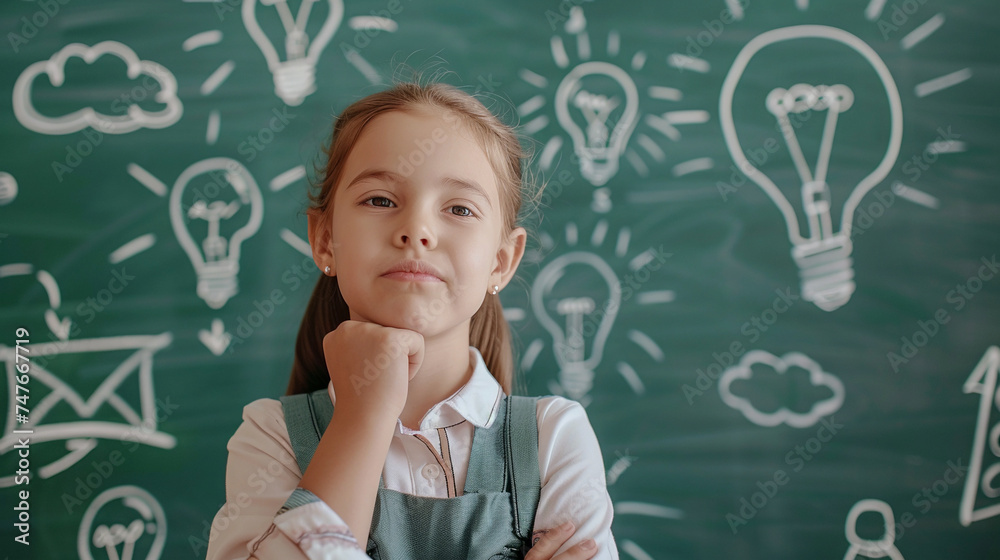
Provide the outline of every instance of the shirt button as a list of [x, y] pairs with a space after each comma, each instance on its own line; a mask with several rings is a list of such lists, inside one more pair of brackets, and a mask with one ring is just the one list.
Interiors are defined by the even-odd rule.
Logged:
[[436, 464], [428, 464], [423, 467], [422, 472], [423, 476], [429, 479], [434, 479], [438, 478], [441, 474], [442, 470], [440, 466]]

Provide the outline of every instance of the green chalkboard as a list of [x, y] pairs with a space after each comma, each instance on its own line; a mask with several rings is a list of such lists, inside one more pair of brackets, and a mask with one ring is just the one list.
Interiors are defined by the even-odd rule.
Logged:
[[[336, 114], [354, 100], [386, 87], [401, 64], [449, 70], [443, 79], [480, 96], [520, 130], [535, 151], [529, 171], [548, 182], [543, 211], [528, 224], [538, 234], [502, 301], [515, 336], [521, 393], [560, 394], [584, 403], [603, 450], [615, 513], [613, 529], [621, 558], [993, 558], [1000, 555], [1000, 392], [1000, 279], [996, 256], [1000, 247], [998, 9], [987, 0], [912, 0], [645, 2], [393, 0], [254, 3], [248, 0], [139, 2], [22, 0], [0, 6], [0, 88], [9, 98], [0, 114], [0, 356], [4, 364], [4, 431], [0, 438], [1, 549], [8, 558], [109, 558], [108, 541], [132, 539], [133, 558], [204, 558], [209, 524], [224, 500], [225, 444], [241, 421], [242, 406], [258, 398], [281, 396], [288, 380], [295, 332], [318, 273], [307, 254], [305, 191]], [[286, 39], [306, 5], [305, 42]], [[552, 351], [563, 340], [575, 341], [573, 355]], [[134, 531], [128, 538], [109, 532], [113, 522]], [[15, 367], [29, 358], [27, 379]]]

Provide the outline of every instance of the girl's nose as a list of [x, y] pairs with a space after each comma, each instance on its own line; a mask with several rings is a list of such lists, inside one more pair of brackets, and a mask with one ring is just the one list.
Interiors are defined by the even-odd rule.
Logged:
[[424, 211], [414, 208], [404, 215], [397, 231], [394, 236], [394, 242], [401, 248], [418, 245], [427, 250], [433, 250], [436, 246], [436, 237], [432, 223], [433, 219]]

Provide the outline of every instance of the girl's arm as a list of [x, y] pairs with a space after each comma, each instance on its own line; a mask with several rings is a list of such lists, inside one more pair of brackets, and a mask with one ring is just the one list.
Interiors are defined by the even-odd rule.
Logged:
[[613, 515], [613, 505], [606, 488], [604, 463], [598, 441], [584, 409], [579, 403], [560, 397], [544, 397], [539, 399], [536, 409], [539, 433], [539, 465], [541, 480], [541, 489], [534, 525], [536, 532], [554, 529], [566, 521], [572, 521], [577, 528], [574, 534], [559, 547], [556, 553], [560, 555], [585, 539], [593, 539], [598, 546], [594, 560], [619, 560], [618, 551], [611, 530]]
[[373, 516], [380, 475], [384, 466], [397, 420], [382, 413], [360, 408], [354, 409], [338, 402], [329, 425], [318, 445], [314, 455], [301, 480], [300, 487], [310, 491], [340, 515], [363, 548], [366, 543]]
[[[207, 560], [241, 560], [249, 558], [290, 560], [325, 559], [348, 560], [368, 559], [364, 552], [350, 541], [351, 536], [346, 526], [334, 510], [322, 502], [307, 503], [301, 499], [303, 491], [294, 492], [300, 481], [300, 471], [290, 444], [280, 402], [272, 399], [260, 399], [244, 407], [243, 422], [228, 443], [229, 454], [226, 473], [226, 501], [210, 525], [205, 519], [203, 539], [207, 539]], [[204, 540], [191, 540], [196, 556], [205, 551]]]

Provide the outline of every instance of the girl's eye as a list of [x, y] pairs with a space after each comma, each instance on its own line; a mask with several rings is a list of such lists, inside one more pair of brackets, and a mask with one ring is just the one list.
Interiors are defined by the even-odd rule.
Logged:
[[464, 213], [460, 213], [456, 214], [454, 211], [453, 214], [462, 217], [474, 217], [474, 213], [467, 207], [461, 206], [456, 205], [451, 208], [453, 209], [457, 208], [465, 211]]
[[[366, 203], [372, 201], [385, 201], [392, 205], [392, 201], [385, 197], [378, 196], [370, 197], [364, 201], [362, 201]], [[381, 204], [374, 204], [373, 202], [373, 206], [378, 207], [389, 207]]]

